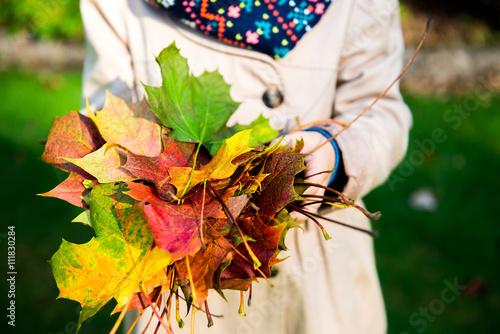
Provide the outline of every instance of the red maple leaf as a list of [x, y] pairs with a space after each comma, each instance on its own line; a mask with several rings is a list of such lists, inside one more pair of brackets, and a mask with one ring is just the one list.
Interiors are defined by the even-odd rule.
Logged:
[[48, 137], [44, 152], [41, 159], [45, 162], [51, 164], [56, 167], [69, 172], [74, 171], [83, 175], [88, 179], [94, 179], [90, 176], [79, 167], [65, 160], [65, 158], [75, 159], [83, 157], [89, 153], [94, 151], [101, 147], [105, 142], [91, 119], [83, 115], [76, 111], [73, 111], [64, 116], [55, 118]]
[[58, 198], [64, 200], [73, 205], [87, 209], [88, 209], [88, 206], [82, 198], [89, 191], [83, 186], [82, 182], [84, 179], [79, 173], [71, 172], [67, 179], [50, 191], [45, 193], [40, 194], [40, 196], [51, 197]]

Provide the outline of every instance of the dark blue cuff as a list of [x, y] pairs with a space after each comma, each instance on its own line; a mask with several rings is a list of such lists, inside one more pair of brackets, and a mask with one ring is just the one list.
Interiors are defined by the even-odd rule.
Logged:
[[[334, 184], [336, 180], [341, 173], [338, 172], [340, 162], [342, 158], [342, 155], [337, 143], [334, 138], [330, 140], [335, 152], [335, 162], [334, 169], [329, 182], [328, 185], [330, 188]], [[327, 138], [331, 138], [332, 136], [330, 133], [322, 129], [316, 128], [308, 128], [303, 130], [304, 131], [311, 131], [318, 132], [325, 136]]]

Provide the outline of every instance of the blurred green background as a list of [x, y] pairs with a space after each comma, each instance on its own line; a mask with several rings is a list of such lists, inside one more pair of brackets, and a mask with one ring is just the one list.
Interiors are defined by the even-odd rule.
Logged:
[[[500, 93], [491, 78], [471, 88], [441, 91], [437, 95], [433, 89], [416, 90], [405, 84], [404, 96], [414, 115], [414, 126], [411, 132], [407, 157], [393, 173], [385, 185], [373, 191], [366, 199], [368, 209], [382, 211], [383, 217], [373, 226], [381, 235], [375, 242], [378, 267], [388, 312], [389, 333], [496, 333], [498, 326], [495, 319], [500, 309], [500, 268], [497, 255], [500, 251], [500, 229], [497, 206], [500, 180], [497, 174], [500, 164]], [[79, 309], [77, 302], [56, 298], [58, 293], [47, 261], [58, 248], [62, 238], [79, 243], [87, 242], [93, 234], [89, 227], [68, 223], [81, 211], [60, 200], [38, 197], [34, 194], [48, 191], [65, 178], [63, 173], [40, 161], [44, 147], [38, 141], [47, 137], [53, 118], [79, 108], [81, 81], [79, 68], [56, 70], [44, 67], [2, 67], [0, 74], [0, 180], [1, 184], [0, 251], [6, 255], [7, 226], [16, 226], [16, 326], [13, 332], [3, 319], [0, 326], [1, 333], [74, 333]], [[82, 31], [77, 2], [60, 0], [44, 2], [26, 1], [1, 1], [0, 23], [2, 38], [9, 39], [23, 33], [36, 43], [47, 40], [81, 45]], [[498, 32], [478, 15], [462, 10], [447, 20], [457, 25], [450, 35], [444, 29], [430, 37], [429, 45], [435, 48], [447, 47], [445, 40], [460, 31], [464, 47], [478, 45], [494, 48], [498, 43]], [[108, 317], [112, 305], [84, 325], [80, 333], [107, 333], [115, 319]], [[412, 6], [402, 8], [406, 39], [410, 45], [416, 41], [414, 23], [429, 14], [415, 11]], [[7, 291], [6, 279], [1, 279], [2, 294]], [[2, 308], [6, 309], [7, 298], [3, 297]], [[51, 20], [42, 18], [50, 14]], [[436, 31], [446, 24], [436, 26]]]

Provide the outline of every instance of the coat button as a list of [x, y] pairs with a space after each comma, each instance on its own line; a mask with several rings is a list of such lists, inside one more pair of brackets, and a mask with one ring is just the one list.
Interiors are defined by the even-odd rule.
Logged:
[[275, 108], [281, 105], [284, 99], [284, 98], [281, 92], [275, 87], [271, 87], [265, 91], [262, 97], [264, 103], [267, 107], [271, 108]]

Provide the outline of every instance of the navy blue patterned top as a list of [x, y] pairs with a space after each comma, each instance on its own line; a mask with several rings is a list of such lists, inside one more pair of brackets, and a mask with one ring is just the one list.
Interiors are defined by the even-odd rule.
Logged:
[[283, 57], [299, 42], [303, 35], [314, 27], [319, 21], [329, 6], [334, 0], [144, 0], [156, 7], [162, 8], [188, 25], [222, 41], [230, 44], [258, 51], [278, 59]]

